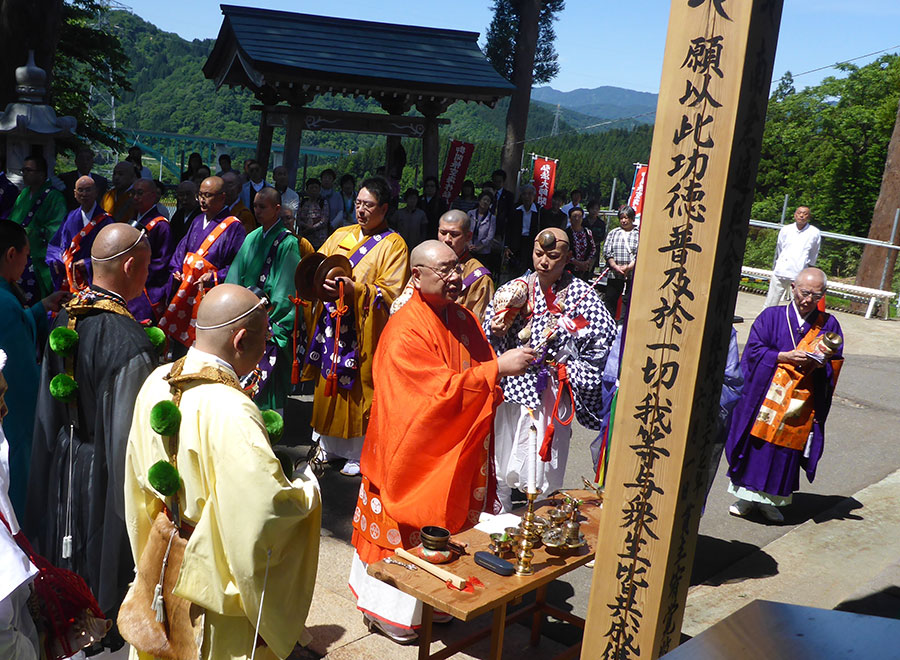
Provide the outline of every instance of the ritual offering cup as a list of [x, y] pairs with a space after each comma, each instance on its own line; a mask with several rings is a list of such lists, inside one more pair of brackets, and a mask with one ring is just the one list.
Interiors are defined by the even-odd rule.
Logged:
[[445, 528], [437, 526], [425, 526], [420, 529], [420, 537], [423, 547], [428, 550], [438, 551], [442, 551], [446, 549], [450, 538], [450, 532]]
[[489, 548], [496, 556], [500, 557], [508, 553], [512, 552], [513, 546], [515, 542], [515, 537], [505, 532], [503, 533], [494, 533], [490, 534], [491, 542]]

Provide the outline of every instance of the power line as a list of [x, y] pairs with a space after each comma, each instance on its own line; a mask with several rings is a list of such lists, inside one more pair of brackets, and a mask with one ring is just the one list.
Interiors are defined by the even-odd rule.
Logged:
[[[794, 78], [816, 72], [837, 67], [843, 64], [847, 64], [858, 60], [877, 55], [896, 49], [900, 49], [900, 44], [891, 47], [885, 48], [877, 51], [862, 55], [840, 62], [815, 68], [810, 70], [790, 75]], [[772, 81], [772, 85], [777, 84], [780, 80], [780, 79]]]

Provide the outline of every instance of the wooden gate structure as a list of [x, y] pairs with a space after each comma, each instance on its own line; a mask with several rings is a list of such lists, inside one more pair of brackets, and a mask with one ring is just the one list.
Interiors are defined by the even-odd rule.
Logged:
[[[450, 122], [439, 117], [455, 101], [476, 101], [493, 107], [502, 97], [510, 95], [514, 87], [495, 71], [477, 45], [479, 33], [353, 20], [246, 7], [222, 5], [223, 21], [217, 40], [202, 72], [217, 85], [241, 86], [251, 91], [261, 103], [256, 157], [266, 168], [275, 127], [285, 127], [284, 162], [292, 182], [296, 180], [302, 131], [327, 130], [387, 135], [386, 154], [389, 161], [404, 137], [423, 139], [423, 176], [438, 176], [439, 126]], [[311, 108], [308, 104], [323, 93], [375, 99], [387, 114], [363, 113]], [[414, 106], [421, 116], [406, 115]], [[386, 172], [390, 173], [391, 163], [386, 162]]]

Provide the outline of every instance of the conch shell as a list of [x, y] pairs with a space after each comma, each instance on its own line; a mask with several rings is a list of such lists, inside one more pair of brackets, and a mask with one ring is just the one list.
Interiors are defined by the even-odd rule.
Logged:
[[505, 330], [509, 329], [521, 309], [527, 305], [528, 301], [528, 285], [525, 279], [514, 279], [498, 288], [493, 299], [493, 306], [496, 314], [500, 316]]

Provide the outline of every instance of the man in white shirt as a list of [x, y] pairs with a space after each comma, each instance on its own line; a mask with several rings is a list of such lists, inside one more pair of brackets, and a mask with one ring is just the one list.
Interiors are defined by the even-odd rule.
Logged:
[[793, 281], [801, 271], [816, 264], [821, 240], [820, 230], [810, 224], [811, 216], [810, 208], [804, 206], [798, 206], [794, 214], [794, 223], [783, 227], [779, 233], [776, 246], [773, 270], [765, 307], [778, 306], [790, 292]]
[[531, 250], [540, 225], [540, 210], [534, 202], [536, 192], [533, 185], [527, 184], [522, 189], [520, 195], [521, 204], [514, 209], [507, 224], [505, 244], [512, 254], [512, 261], [509, 265], [511, 271], [518, 272], [531, 267]]
[[288, 186], [289, 180], [287, 167], [282, 166], [278, 166], [273, 169], [273, 175], [274, 187], [281, 195], [281, 207], [288, 207], [292, 209], [295, 217], [299, 211], [300, 201], [298, 193]]

